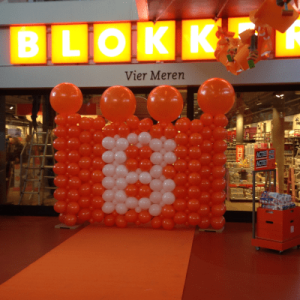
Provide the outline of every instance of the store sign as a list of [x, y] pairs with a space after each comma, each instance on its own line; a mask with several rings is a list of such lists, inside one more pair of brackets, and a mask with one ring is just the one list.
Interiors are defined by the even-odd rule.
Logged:
[[244, 159], [244, 145], [237, 145], [236, 148], [236, 162], [242, 162]]
[[248, 29], [253, 29], [255, 28], [255, 24], [251, 22], [249, 17], [244, 17], [240, 18], [228, 18], [228, 30], [229, 32], [233, 32], [235, 33], [234, 38], [238, 38], [239, 36], [239, 34]]
[[[51, 34], [46, 32], [48, 28], [44, 25], [10, 26], [10, 58], [11, 64], [23, 65], [46, 64], [48, 56], [53, 64], [63, 64], [88, 63], [90, 58], [96, 63], [110, 63], [131, 62], [132, 56], [131, 40], [132, 32], [130, 22], [120, 22], [116, 23], [98, 23], [93, 25], [93, 30], [88, 31], [88, 24], [73, 24], [51, 25]], [[154, 24], [153, 22], [137, 22], [137, 33], [136, 58], [138, 62], [165, 61], [174, 61], [176, 57], [176, 37], [176, 21], [159, 21]], [[215, 59], [214, 53], [218, 40], [215, 35], [219, 26], [223, 26], [221, 18], [216, 22], [210, 19], [201, 20], [182, 20], [181, 57], [183, 61], [204, 60]], [[293, 56], [300, 56], [300, 18], [283, 34], [276, 32], [276, 57]], [[228, 30], [239, 33], [249, 28], [253, 28], [254, 24], [250, 22], [249, 18], [228, 18]], [[51, 51], [47, 52], [47, 43], [48, 41]], [[88, 42], [91, 37], [91, 43]]]
[[285, 33], [281, 33], [277, 31], [276, 30], [276, 34], [275, 41], [276, 41], [275, 48], [275, 56], [278, 57], [292, 57], [299, 56], [300, 52], [300, 15], [297, 20], [289, 27]]
[[275, 153], [275, 149], [255, 149], [255, 171], [275, 169], [276, 165], [275, 163], [276, 161]]
[[216, 33], [218, 29], [218, 26], [222, 26], [221, 18], [216, 22], [213, 20], [183, 20], [182, 23], [182, 60], [198, 60], [199, 58], [204, 59], [215, 59], [214, 53], [218, 40]]

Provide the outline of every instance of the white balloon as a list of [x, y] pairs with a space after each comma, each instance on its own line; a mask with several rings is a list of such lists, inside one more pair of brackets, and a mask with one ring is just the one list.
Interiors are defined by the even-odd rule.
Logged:
[[152, 204], [149, 209], [149, 214], [153, 216], [157, 216], [160, 215], [161, 211], [162, 211], [162, 207], [160, 205], [156, 204]]
[[163, 203], [166, 204], [170, 205], [174, 203], [175, 202], [175, 198], [174, 194], [170, 192], [167, 192], [163, 194], [162, 199]]
[[118, 202], [116, 200], [113, 200], [112, 202], [115, 206]]
[[150, 148], [154, 151], [161, 151], [162, 147], [162, 143], [160, 139], [155, 138], [151, 140], [149, 144]]
[[126, 155], [124, 151], [119, 151], [115, 153], [115, 161], [119, 164], [125, 163], [126, 159], [127, 159]]
[[153, 179], [150, 183], [150, 188], [154, 191], [158, 192], [162, 190], [163, 186], [163, 182], [161, 180], [157, 179]]
[[103, 187], [109, 190], [113, 188], [115, 185], [115, 180], [111, 177], [104, 177], [104, 180], [103, 178], [102, 183]]
[[136, 169], [135, 173], [136, 172], [139, 176], [142, 172], [142, 171], [140, 168]]
[[114, 138], [116, 140], [117, 140], [121, 137], [119, 135], [115, 135]]
[[177, 158], [176, 159], [176, 155], [172, 152], [166, 152], [164, 155], [164, 161], [168, 164], [173, 164], [175, 163]]
[[123, 138], [119, 138], [116, 142], [116, 148], [120, 151], [124, 151], [129, 145], [129, 143], [127, 139]]
[[118, 152], [117, 148], [115, 146], [111, 151], [115, 154], [117, 152]]
[[141, 198], [139, 201], [139, 206], [142, 210], [146, 210], [150, 208], [151, 204], [151, 201], [147, 198]]
[[110, 150], [114, 148], [115, 146], [115, 139], [111, 137], [107, 137], [103, 138], [102, 142], [102, 146], [106, 149]]
[[[116, 180], [118, 178], [116, 174], [115, 173], [112, 177]], [[114, 167], [115, 167], [115, 166], [114, 165]]]
[[122, 165], [118, 165], [116, 169], [115, 168], [115, 172], [118, 178], [119, 177], [125, 178], [127, 176], [128, 172], [127, 168], [125, 167], [127, 166]]
[[163, 169], [162, 168], [160, 165], [156, 165], [152, 167], [150, 171], [150, 175], [154, 178], [156, 179], [160, 178], [160, 177], [162, 174]]
[[137, 134], [133, 133], [130, 133], [127, 137], [127, 139], [130, 144], [134, 144], [134, 145], [138, 143], [138, 138]]
[[115, 194], [113, 190], [105, 190], [102, 195], [103, 200], [109, 202], [113, 201], [114, 199]]
[[135, 209], [138, 205], [138, 200], [134, 197], [128, 197], [125, 202], [126, 205], [128, 209]]
[[115, 208], [115, 205], [111, 202], [105, 202], [102, 207], [102, 211], [107, 214], [109, 214], [113, 212]]
[[129, 172], [127, 176], [126, 175], [126, 180], [128, 184], [134, 184], [138, 181], [139, 177], [137, 173], [135, 172]]
[[174, 140], [170, 139], [169, 139], [165, 141], [164, 144], [164, 148], [167, 152], [175, 150], [176, 146], [176, 142]]
[[163, 156], [167, 151], [165, 149], [161, 149], [160, 152]]
[[102, 159], [105, 163], [109, 164], [113, 162], [114, 160], [114, 153], [111, 151], [105, 151], [102, 155]]
[[110, 177], [114, 176], [115, 172], [115, 166], [112, 164], [108, 164], [104, 166], [102, 170], [103, 174], [108, 177]]
[[127, 197], [127, 196], [124, 190], [118, 190], [115, 194], [115, 200], [119, 203], [124, 203], [126, 201]]
[[155, 152], [151, 154], [150, 159], [151, 162], [156, 165], [160, 165], [162, 163], [163, 159], [163, 155], [159, 152]]
[[153, 192], [151, 193], [149, 198], [152, 203], [158, 203], [162, 202], [162, 193], [160, 192]]
[[161, 175], [159, 179], [163, 182], [164, 181], [166, 180], [166, 177], [163, 175]]
[[136, 207], [135, 210], [138, 214], [139, 213], [143, 210], [139, 207]]
[[127, 183], [125, 179], [126, 178], [118, 178], [116, 181], [116, 186], [119, 190], [123, 190], [127, 187]]
[[163, 189], [167, 192], [172, 192], [175, 188], [176, 187], [175, 182], [171, 179], [166, 179], [165, 181], [164, 179], [163, 185]]
[[116, 212], [121, 215], [124, 215], [127, 211], [128, 210], [126, 205], [123, 203], [118, 203], [116, 206]]
[[139, 134], [138, 139], [139, 143], [141, 143], [143, 145], [149, 144], [151, 140], [151, 135], [147, 132], [143, 132]]
[[118, 190], [116, 186], [115, 185], [112, 189], [113, 192], [116, 192]]
[[119, 166], [119, 163], [116, 161], [114, 161], [113, 164], [115, 167]]
[[143, 184], [148, 184], [150, 183], [152, 179], [151, 175], [147, 172], [142, 172], [139, 176], [139, 181]]
[[160, 139], [163, 143], [167, 140], [165, 136], [162, 136]]
[[141, 143], [137, 143], [136, 145], [139, 149], [140, 147], [141, 149], [142, 145]]
[[167, 164], [164, 160], [160, 165], [164, 168]]

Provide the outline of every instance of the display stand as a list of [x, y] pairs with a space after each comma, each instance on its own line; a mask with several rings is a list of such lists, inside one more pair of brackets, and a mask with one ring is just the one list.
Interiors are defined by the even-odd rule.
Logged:
[[[278, 250], [280, 254], [285, 250], [300, 245], [300, 234], [299, 230], [300, 224], [300, 207], [296, 207], [292, 209], [281, 211], [271, 210], [260, 208], [260, 213], [257, 213], [257, 219], [262, 218], [269, 213], [270, 221], [266, 219], [260, 220], [260, 225], [264, 222], [265, 227], [260, 231], [261, 235], [260, 237], [258, 231], [256, 237], [256, 228], [255, 205], [255, 177], [256, 173], [262, 171], [253, 171], [253, 200], [252, 223], [252, 246], [256, 246], [256, 250], [260, 250], [260, 247], [269, 249]], [[271, 189], [271, 177], [272, 171], [274, 174], [274, 190], [276, 190], [276, 169], [272, 169], [268, 170], [264, 170], [264, 172], [269, 172], [269, 189]], [[291, 227], [294, 230], [290, 230]]]

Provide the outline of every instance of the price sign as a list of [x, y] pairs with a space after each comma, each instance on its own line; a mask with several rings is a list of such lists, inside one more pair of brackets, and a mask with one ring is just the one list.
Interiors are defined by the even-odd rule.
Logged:
[[275, 155], [275, 149], [255, 149], [255, 171], [266, 170], [271, 169], [275, 169], [276, 156]]

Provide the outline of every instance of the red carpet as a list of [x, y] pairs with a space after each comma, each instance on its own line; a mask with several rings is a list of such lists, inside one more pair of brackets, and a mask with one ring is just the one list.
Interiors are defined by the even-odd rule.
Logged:
[[158, 300], [181, 299], [194, 235], [194, 229], [179, 229], [171, 231], [161, 230], [154, 230], [150, 228], [107, 228], [95, 225], [90, 225], [82, 230], [4, 283], [0, 287], [0, 300], [64, 300], [69, 299], [73, 300], [130, 299], [146, 300], [150, 299]]

